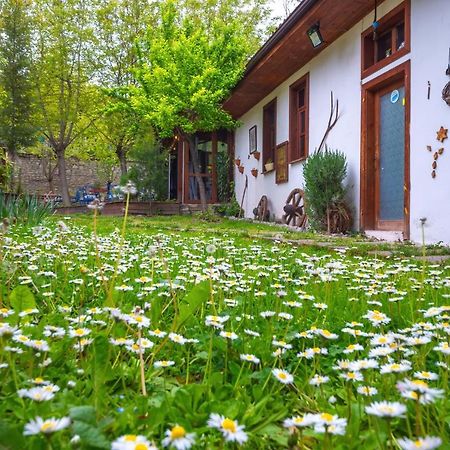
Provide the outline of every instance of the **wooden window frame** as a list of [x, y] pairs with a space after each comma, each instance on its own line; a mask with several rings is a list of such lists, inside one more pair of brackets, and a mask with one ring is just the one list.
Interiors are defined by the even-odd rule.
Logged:
[[[361, 38], [361, 79], [364, 79], [388, 65], [409, 53], [411, 49], [411, 5], [410, 0], [406, 0], [386, 14], [378, 21], [379, 25], [377, 29], [377, 34], [382, 35], [389, 31], [392, 31], [392, 52], [390, 56], [386, 57], [379, 61], [376, 61], [376, 42], [372, 40], [373, 32], [373, 27], [371, 26], [362, 33]], [[403, 22], [404, 24], [404, 47], [398, 50], [395, 47], [394, 43], [396, 39], [396, 27]]]
[[[290, 164], [305, 160], [306, 160], [309, 154], [309, 90], [309, 73], [308, 73], [289, 86], [289, 156], [288, 160]], [[298, 121], [299, 112], [306, 112], [305, 113], [305, 130], [304, 134], [305, 138], [305, 147], [303, 155], [300, 153], [299, 144]], [[298, 97], [297, 99], [298, 92], [301, 88], [305, 88], [305, 104], [301, 111], [298, 109]]]
[[[263, 173], [266, 172], [265, 167], [266, 162], [270, 159], [275, 163], [275, 150], [277, 143], [277, 98], [275, 98], [272, 100], [263, 107], [263, 123], [262, 132], [263, 140], [262, 161]], [[268, 125], [267, 120], [267, 111], [273, 108], [274, 112], [274, 140], [273, 145], [271, 145]]]

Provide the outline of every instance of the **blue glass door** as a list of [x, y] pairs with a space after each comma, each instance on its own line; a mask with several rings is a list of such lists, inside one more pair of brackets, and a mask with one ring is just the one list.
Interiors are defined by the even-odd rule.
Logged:
[[380, 91], [378, 97], [378, 123], [377, 156], [378, 165], [377, 190], [378, 209], [377, 214], [378, 229], [402, 230], [404, 226], [405, 212], [405, 97], [405, 89], [403, 85], [397, 85]]

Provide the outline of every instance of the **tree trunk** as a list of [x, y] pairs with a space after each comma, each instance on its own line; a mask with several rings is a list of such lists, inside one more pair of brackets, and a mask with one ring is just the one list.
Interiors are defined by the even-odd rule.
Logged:
[[71, 203], [69, 193], [67, 177], [66, 168], [65, 153], [65, 149], [61, 149], [56, 151], [58, 171], [59, 172], [60, 188], [64, 207], [65, 206], [70, 206]]
[[120, 166], [121, 175], [122, 177], [126, 175], [127, 175], [127, 166], [126, 153], [122, 145], [123, 144], [117, 144], [116, 149], [116, 154], [118, 158]]
[[193, 167], [193, 171], [199, 187], [200, 200], [202, 209], [205, 212], [207, 208], [207, 204], [205, 184], [203, 178], [200, 174], [197, 149], [195, 136], [189, 135], [187, 138], [189, 145], [190, 152], [190, 156], [192, 163]]

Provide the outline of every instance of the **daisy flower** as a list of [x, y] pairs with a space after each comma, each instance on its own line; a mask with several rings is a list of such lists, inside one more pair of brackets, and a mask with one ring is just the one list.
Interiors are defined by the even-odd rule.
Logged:
[[283, 426], [287, 428], [298, 427], [306, 427], [311, 425], [314, 424], [315, 420], [315, 415], [313, 414], [308, 414], [308, 413], [303, 416], [294, 416], [290, 418], [284, 420], [283, 425]]
[[401, 438], [396, 441], [402, 450], [415, 450], [419, 449], [426, 450], [432, 450], [440, 447], [442, 443], [442, 439], [438, 437], [434, 437], [426, 436], [426, 437], [413, 440], [406, 438]]
[[294, 377], [288, 372], [284, 370], [280, 369], [274, 369], [273, 368], [272, 373], [278, 380], [279, 381], [284, 384], [292, 384], [294, 379]]
[[220, 334], [220, 336], [231, 340], [234, 340], [238, 338], [238, 335], [233, 332], [221, 331]]
[[329, 381], [329, 377], [327, 376], [322, 376], [318, 374], [317, 374], [313, 376], [313, 377], [309, 382], [310, 385], [314, 386], [318, 386], [322, 384], [326, 383]]
[[26, 424], [24, 430], [23, 435], [35, 435], [40, 433], [49, 434], [58, 431], [67, 427], [70, 425], [70, 417], [64, 417], [60, 419], [52, 418], [44, 420], [38, 416]]
[[157, 368], [164, 368], [169, 367], [174, 365], [175, 363], [174, 361], [160, 360], [162, 361], [158, 361], [154, 362], [154, 367]]
[[111, 450], [157, 450], [157, 447], [155, 446], [143, 436], [139, 435], [125, 435], [118, 438], [112, 442]]
[[207, 424], [210, 428], [215, 428], [222, 432], [224, 437], [227, 442], [236, 442], [240, 444], [245, 443], [248, 439], [247, 434], [243, 431], [246, 426], [239, 425], [237, 421], [225, 417], [216, 413], [212, 413], [209, 418]]
[[165, 434], [166, 436], [161, 443], [165, 447], [173, 447], [178, 450], [187, 450], [191, 448], [195, 441], [195, 433], [187, 433], [184, 427], [176, 424], [173, 428], [166, 430]]
[[375, 387], [367, 386], [358, 386], [357, 388], [357, 392], [362, 395], [367, 396], [373, 396], [377, 394], [378, 392], [378, 391]]
[[367, 414], [376, 416], [381, 417], [393, 418], [394, 417], [403, 417], [407, 409], [405, 405], [398, 402], [394, 402], [383, 401], [379, 402], [375, 402], [371, 404], [365, 408]]
[[252, 354], [242, 354], [241, 353], [240, 358], [243, 361], [250, 362], [255, 364], [259, 364], [261, 360], [254, 355]]

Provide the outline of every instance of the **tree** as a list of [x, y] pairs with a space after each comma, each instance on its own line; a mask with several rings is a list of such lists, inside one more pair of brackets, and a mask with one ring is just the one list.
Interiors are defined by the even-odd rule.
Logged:
[[35, 38], [35, 45], [33, 49], [35, 73], [33, 77], [40, 117], [42, 133], [56, 156], [60, 181], [61, 194], [65, 205], [70, 204], [66, 172], [65, 156], [67, 148], [89, 128], [99, 115], [95, 106], [99, 97], [98, 87], [91, 83], [96, 62], [94, 49], [92, 6], [87, 0], [34, 0]]
[[149, 119], [160, 137], [178, 136], [189, 143], [190, 154], [203, 208], [206, 208], [206, 194], [203, 179], [200, 175], [195, 133], [233, 127], [235, 123], [230, 115], [222, 109], [222, 102], [241, 77], [249, 56], [258, 48], [261, 30], [258, 26], [267, 13], [262, 0], [165, 0], [156, 5], [159, 21], [147, 32], [146, 39], [139, 44], [139, 59], [137, 71], [138, 87], [130, 89], [131, 102], [135, 109]]
[[2, 20], [0, 24], [0, 85], [2, 93], [0, 104], [0, 142], [13, 158], [20, 148], [28, 146], [33, 143], [36, 129], [32, 124], [33, 104], [32, 88], [30, 79], [31, 63], [30, 37], [31, 31], [29, 10], [30, 6], [29, 0], [3, 0], [0, 4], [0, 16]]
[[97, 78], [105, 89], [104, 107], [105, 113], [102, 120], [96, 123], [96, 130], [105, 141], [114, 151], [119, 161], [122, 176], [127, 174], [127, 155], [141, 132], [140, 119], [133, 110], [121, 102], [114, 92], [125, 90], [136, 83], [133, 70], [137, 60], [136, 41], [143, 38], [147, 28], [153, 21], [149, 2], [145, 0], [100, 0], [96, 15], [96, 30], [98, 59], [100, 63], [97, 69]]

